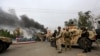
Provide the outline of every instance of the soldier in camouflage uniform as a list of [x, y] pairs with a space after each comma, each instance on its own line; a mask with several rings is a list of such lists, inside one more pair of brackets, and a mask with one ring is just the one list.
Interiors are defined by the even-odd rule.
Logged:
[[64, 28], [62, 30], [62, 34], [61, 39], [62, 47], [65, 43], [65, 39], [64, 41], [66, 30], [66, 28]]
[[68, 48], [68, 45], [70, 50], [71, 48], [71, 35], [68, 28], [66, 30], [64, 41], [65, 39], [65, 50], [69, 49]]

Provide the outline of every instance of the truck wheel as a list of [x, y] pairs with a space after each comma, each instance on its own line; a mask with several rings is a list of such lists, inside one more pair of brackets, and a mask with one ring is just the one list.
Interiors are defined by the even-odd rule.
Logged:
[[11, 44], [6, 44], [6, 49], [8, 49], [10, 45]]
[[0, 44], [0, 53], [4, 51], [4, 45], [1, 41]]
[[9, 46], [9, 44], [4, 43], [4, 47], [3, 51], [6, 51]]

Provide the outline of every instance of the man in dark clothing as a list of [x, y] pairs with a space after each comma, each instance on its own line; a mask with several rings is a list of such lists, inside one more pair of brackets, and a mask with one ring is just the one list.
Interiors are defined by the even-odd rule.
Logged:
[[91, 50], [91, 43], [92, 43], [90, 39], [89, 38], [89, 33], [87, 29], [85, 28], [83, 28], [82, 31], [81, 37], [82, 37], [84, 41], [83, 40], [84, 49], [83, 53], [84, 51], [84, 53], [92, 51]]
[[56, 38], [57, 30], [54, 30], [54, 32], [52, 36], [51, 43], [52, 48], [53, 47], [56, 47], [57, 49], [56, 44]]

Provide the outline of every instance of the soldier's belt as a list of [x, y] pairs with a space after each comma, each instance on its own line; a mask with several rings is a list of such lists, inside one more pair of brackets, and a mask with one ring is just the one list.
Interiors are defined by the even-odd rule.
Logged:
[[61, 38], [61, 37], [57, 38], [55, 39], [57, 40]]

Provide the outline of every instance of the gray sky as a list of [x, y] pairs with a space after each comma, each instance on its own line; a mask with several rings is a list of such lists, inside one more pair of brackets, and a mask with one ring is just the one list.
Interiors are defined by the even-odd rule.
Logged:
[[12, 8], [16, 10], [16, 13], [18, 16], [24, 14], [28, 15], [31, 19], [32, 18], [40, 23], [41, 23], [47, 27], [51, 27], [48, 29], [56, 29], [54, 28], [58, 26], [62, 26], [64, 25], [64, 21], [65, 21], [72, 18], [78, 18], [78, 12], [80, 11], [84, 11], [82, 12], [89, 10], [91, 10], [93, 14], [98, 15], [100, 14], [100, 0], [0, 0], [0, 7], [4, 8], [3, 9], [7, 11], [8, 9], [12, 9]]

